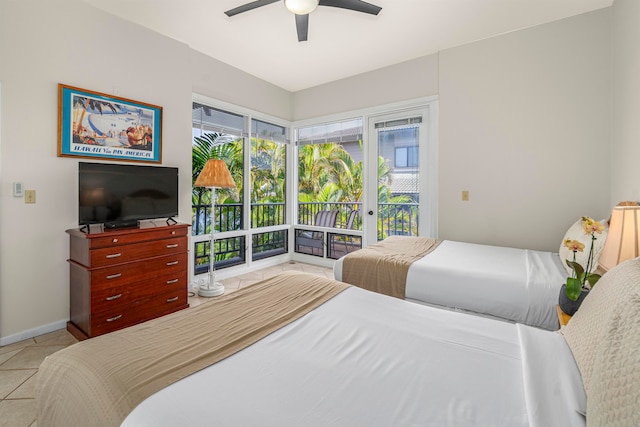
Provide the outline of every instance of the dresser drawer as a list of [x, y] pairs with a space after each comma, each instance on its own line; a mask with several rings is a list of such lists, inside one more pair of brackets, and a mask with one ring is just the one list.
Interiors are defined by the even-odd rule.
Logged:
[[94, 313], [91, 322], [91, 335], [94, 336], [110, 332], [168, 314], [183, 308], [187, 305], [187, 294], [186, 289], [181, 289], [160, 293], [147, 299], [118, 307], [112, 309]]
[[103, 233], [106, 235], [90, 239], [89, 249], [94, 249], [124, 245], [146, 241], [164, 239], [187, 236], [187, 228], [160, 227], [159, 229], [146, 230], [142, 233], [136, 232], [132, 232], [128, 234], [118, 234], [108, 235], [111, 233]]
[[182, 237], [178, 238], [168, 239], [105, 248], [90, 250], [90, 263], [87, 267], [94, 268], [135, 261], [154, 256], [173, 254], [183, 252], [187, 252], [188, 241], [187, 237]]
[[163, 274], [152, 278], [148, 278], [138, 282], [113, 286], [104, 286], [99, 289], [93, 289], [91, 293], [91, 308], [92, 312], [99, 312], [108, 311], [131, 303], [148, 299], [162, 293], [183, 291], [187, 289], [187, 271], [168, 274]]
[[178, 279], [188, 272], [188, 253], [176, 254], [146, 259], [142, 261], [122, 264], [114, 266], [90, 270], [91, 290], [95, 291], [123, 284], [137, 282], [147, 278], [153, 278], [167, 275], [174, 279]]

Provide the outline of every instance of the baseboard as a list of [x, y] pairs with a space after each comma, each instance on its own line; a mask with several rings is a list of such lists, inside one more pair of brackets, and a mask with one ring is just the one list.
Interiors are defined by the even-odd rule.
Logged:
[[11, 344], [48, 333], [56, 331], [61, 329], [65, 329], [66, 327], [67, 320], [61, 320], [56, 322], [45, 325], [15, 334], [0, 338], [0, 346], [5, 346]]

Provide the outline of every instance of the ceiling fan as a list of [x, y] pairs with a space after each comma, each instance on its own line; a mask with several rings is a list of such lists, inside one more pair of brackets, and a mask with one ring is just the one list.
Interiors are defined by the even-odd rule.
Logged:
[[[283, 0], [286, 8], [290, 11], [295, 14], [295, 18], [298, 38], [299, 42], [306, 41], [308, 34], [308, 26], [309, 14], [315, 10], [317, 6], [327, 6], [351, 10], [376, 15], [382, 10], [382, 8], [360, 0]], [[271, 4], [281, 0], [256, 0], [225, 12], [226, 15], [230, 17], [253, 9]]]

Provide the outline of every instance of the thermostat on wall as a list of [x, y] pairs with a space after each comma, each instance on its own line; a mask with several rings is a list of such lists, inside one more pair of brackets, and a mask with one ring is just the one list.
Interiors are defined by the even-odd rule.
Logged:
[[14, 182], [13, 185], [13, 196], [16, 197], [23, 197], [23, 184], [20, 182]]

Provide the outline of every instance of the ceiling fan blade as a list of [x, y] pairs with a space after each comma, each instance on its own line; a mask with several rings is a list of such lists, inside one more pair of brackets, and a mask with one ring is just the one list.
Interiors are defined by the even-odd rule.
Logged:
[[382, 8], [366, 2], [359, 0], [320, 0], [318, 5], [335, 7], [376, 15], [382, 10]]
[[295, 15], [297, 33], [299, 42], [306, 41], [308, 36], [308, 31], [309, 15], [308, 14], [304, 15]]
[[238, 14], [263, 6], [280, 1], [281, 0], [257, 0], [224, 12], [227, 16], [231, 17]]

